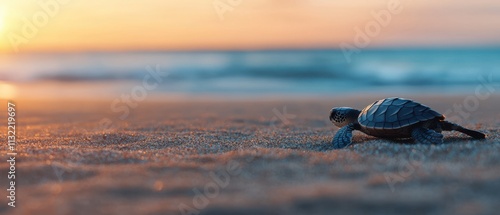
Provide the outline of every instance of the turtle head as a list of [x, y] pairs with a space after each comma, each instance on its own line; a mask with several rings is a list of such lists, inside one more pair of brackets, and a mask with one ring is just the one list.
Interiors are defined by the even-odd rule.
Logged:
[[331, 109], [329, 118], [332, 123], [336, 126], [339, 127], [343, 127], [351, 123], [357, 123], [358, 121], [357, 122], [358, 117], [361, 112], [361, 111], [348, 107], [339, 107]]

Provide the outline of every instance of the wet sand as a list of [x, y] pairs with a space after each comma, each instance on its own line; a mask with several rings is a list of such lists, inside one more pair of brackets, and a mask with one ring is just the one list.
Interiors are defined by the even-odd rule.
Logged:
[[[109, 108], [112, 100], [92, 101], [17, 101], [18, 130], [17, 161], [17, 208], [7, 207], [7, 198], [0, 198], [0, 214], [149, 214], [210, 214], [496, 214], [500, 209], [500, 144], [499, 138], [500, 97], [496, 96], [480, 102], [477, 110], [461, 112], [470, 116], [459, 123], [488, 134], [486, 141], [475, 141], [462, 134], [446, 132], [444, 145], [416, 145], [410, 140], [398, 141], [380, 140], [355, 131], [354, 145], [342, 150], [334, 150], [329, 146], [336, 129], [328, 120], [328, 112], [332, 106], [352, 106], [360, 109], [384, 95], [346, 98], [237, 101], [145, 101], [130, 109], [129, 115], [120, 120], [122, 112], [115, 113]], [[443, 113], [453, 109], [453, 104], [463, 104], [465, 96], [426, 96], [410, 97]], [[6, 189], [8, 164], [1, 162], [1, 186]], [[446, 115], [457, 120], [461, 115], [453, 111]], [[6, 128], [2, 127], [0, 137], [6, 140]], [[0, 153], [6, 158], [6, 147], [2, 147]]]

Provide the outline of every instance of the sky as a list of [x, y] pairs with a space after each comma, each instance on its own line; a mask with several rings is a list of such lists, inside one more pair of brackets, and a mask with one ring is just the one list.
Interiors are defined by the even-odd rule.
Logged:
[[[355, 45], [355, 41], [359, 32], [366, 33], [366, 26], [375, 23], [379, 28], [377, 32], [368, 37], [367, 47], [401, 47], [500, 46], [500, 0], [439, 0], [284, 0], [146, 0], [4, 0], [0, 0], [0, 53], [37, 52], [151, 50], [258, 49], [315, 48], [339, 48], [341, 44]], [[382, 26], [372, 14], [387, 11], [396, 3], [400, 4], [399, 14], [392, 13], [387, 25]]]

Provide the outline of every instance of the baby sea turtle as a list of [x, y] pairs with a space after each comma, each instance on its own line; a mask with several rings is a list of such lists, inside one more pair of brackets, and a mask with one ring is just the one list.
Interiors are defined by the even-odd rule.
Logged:
[[399, 139], [400, 138], [413, 138], [418, 142], [424, 144], [439, 144], [443, 142], [443, 138], [442, 131], [458, 131], [468, 135], [476, 139], [485, 139], [486, 135], [480, 132], [467, 129], [459, 125], [444, 120], [445, 116], [437, 112], [426, 106], [408, 99], [400, 98], [388, 98], [379, 100], [366, 107], [361, 111], [347, 107], [343, 107], [333, 108], [330, 113], [330, 121], [336, 126], [340, 128], [334, 137], [332, 143], [335, 149], [343, 148], [351, 144], [353, 131], [358, 130], [375, 137]]

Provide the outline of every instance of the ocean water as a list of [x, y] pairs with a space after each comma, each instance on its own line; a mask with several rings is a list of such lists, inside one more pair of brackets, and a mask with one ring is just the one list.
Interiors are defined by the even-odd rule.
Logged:
[[330, 94], [370, 92], [376, 91], [391, 92], [395, 90], [402, 91], [454, 92], [469, 91], [480, 84], [480, 76], [494, 83], [500, 83], [500, 49], [449, 49], [365, 50], [352, 56], [352, 61], [348, 63], [341, 50], [285, 50], [263, 51], [213, 51], [191, 52], [139, 52], [49, 53], [6, 55], [0, 56], [0, 81], [22, 84], [45, 82], [56, 84], [61, 83], [66, 89], [78, 83], [97, 83], [120, 86], [120, 83], [140, 83], [148, 73], [146, 67], [159, 67], [159, 72], [166, 77], [154, 91], [161, 93], [206, 94]]

